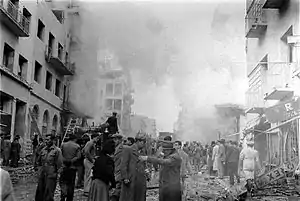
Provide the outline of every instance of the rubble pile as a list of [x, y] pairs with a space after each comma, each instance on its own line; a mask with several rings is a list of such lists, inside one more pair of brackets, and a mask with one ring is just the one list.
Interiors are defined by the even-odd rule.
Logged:
[[25, 166], [19, 167], [18, 168], [6, 167], [1, 167], [5, 170], [9, 172], [13, 185], [16, 185], [19, 181], [24, 180], [25, 180], [29, 182], [36, 182], [37, 180], [38, 172], [35, 171], [33, 166], [29, 165]]

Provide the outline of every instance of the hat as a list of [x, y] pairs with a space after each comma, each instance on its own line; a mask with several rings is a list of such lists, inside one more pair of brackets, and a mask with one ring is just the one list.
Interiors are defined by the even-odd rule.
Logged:
[[134, 138], [137, 140], [146, 140], [146, 134], [142, 133], [137, 133], [136, 137]]
[[174, 149], [174, 148], [173, 144], [175, 143], [168, 141], [164, 141], [162, 144], [162, 149], [167, 150]]
[[114, 134], [110, 137], [112, 138], [116, 138], [123, 139], [125, 136], [121, 134], [117, 133], [115, 134]]

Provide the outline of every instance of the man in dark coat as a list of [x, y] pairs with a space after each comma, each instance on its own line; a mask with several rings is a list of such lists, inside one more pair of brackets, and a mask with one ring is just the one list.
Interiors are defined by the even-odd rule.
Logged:
[[4, 136], [3, 145], [3, 146], [0, 147], [3, 149], [3, 166], [7, 166], [9, 165], [9, 161], [11, 153], [11, 144], [10, 137], [11, 136], [8, 135]]
[[146, 201], [146, 189], [147, 189], [146, 185], [147, 181], [146, 182], [145, 167], [145, 162], [139, 160], [139, 151], [145, 147], [146, 141], [146, 134], [138, 133], [135, 139], [136, 142], [131, 146], [124, 146], [123, 149], [121, 165], [121, 177], [123, 182], [122, 185], [120, 199], [119, 201]]
[[11, 144], [11, 166], [14, 167], [18, 167], [18, 162], [20, 158], [21, 145], [20, 145], [19, 141], [20, 137], [17, 135], [14, 140]]
[[160, 183], [159, 190], [159, 201], [181, 201], [182, 199], [181, 190], [180, 175], [181, 163], [182, 161], [178, 153], [174, 148], [172, 142], [165, 141], [162, 145], [164, 156], [164, 158], [160, 158], [148, 156], [142, 156], [141, 155], [140, 160], [147, 161], [153, 163], [157, 163], [161, 165], [159, 183]]
[[115, 144], [114, 161], [114, 174], [116, 183], [116, 187], [112, 193], [112, 201], [119, 201], [121, 192], [122, 181], [121, 176], [121, 163], [122, 159], [123, 143], [124, 136], [120, 134], [116, 134], [112, 135], [112, 139], [113, 139]]
[[108, 118], [106, 122], [109, 133], [109, 134], [113, 134], [118, 133], [118, 128], [117, 117], [117, 113], [115, 112], [114, 111], [112, 116]]

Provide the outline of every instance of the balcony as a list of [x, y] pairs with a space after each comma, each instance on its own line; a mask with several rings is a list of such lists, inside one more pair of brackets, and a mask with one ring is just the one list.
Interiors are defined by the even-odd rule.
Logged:
[[279, 9], [284, 5], [284, 1], [286, 0], [265, 0], [265, 2], [263, 6], [264, 9]]
[[62, 61], [62, 56], [57, 53], [56, 55], [52, 48], [48, 47], [46, 47], [45, 56], [46, 61], [51, 64], [52, 67], [58, 72], [63, 75], [73, 75], [74, 73], [74, 65], [67, 61], [65, 62]]
[[264, 111], [264, 106], [263, 93], [260, 91], [252, 91], [249, 89], [246, 93], [246, 99], [247, 97], [246, 104], [248, 108], [245, 113], [258, 114], [262, 114]]
[[279, 62], [277, 63], [269, 64], [268, 69], [266, 72], [266, 92], [264, 99], [267, 100], [281, 100], [285, 98], [293, 96], [294, 93], [291, 87], [292, 82], [292, 78], [294, 67], [295, 64], [291, 63]]
[[14, 4], [9, 0], [0, 0], [0, 19], [16, 36], [23, 37], [29, 37], [29, 29], [30, 23], [29, 19], [26, 18], [15, 4]]
[[266, 20], [264, 15], [262, 7], [263, 5], [259, 3], [255, 3], [257, 2], [254, 0], [247, 11], [246, 18], [245, 16], [246, 34], [246, 38], [259, 38], [264, 35], [265, 31], [266, 33], [267, 25]]

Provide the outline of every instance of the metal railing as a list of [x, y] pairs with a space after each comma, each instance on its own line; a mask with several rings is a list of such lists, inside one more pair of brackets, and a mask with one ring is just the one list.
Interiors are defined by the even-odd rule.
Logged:
[[265, 90], [266, 92], [270, 92], [276, 88], [282, 88], [291, 87], [292, 82], [293, 66], [295, 64], [291, 63], [280, 62], [276, 63], [269, 63], [268, 65], [268, 69], [266, 72], [266, 77]]
[[264, 107], [264, 99], [263, 101], [264, 96], [262, 90], [253, 91], [252, 92], [250, 88], [246, 93], [246, 105], [248, 108], [257, 107]]
[[246, 24], [246, 31], [247, 31], [253, 26], [251, 25], [258, 24], [265, 24], [266, 22], [266, 20], [263, 14], [263, 4], [261, 4], [259, 0], [253, 0], [253, 1], [250, 5], [247, 11], [245, 19], [246, 21], [245, 26]]
[[19, 8], [19, 7], [14, 4], [9, 0], [5, 1], [6, 0], [0, 0], [0, 8], [5, 10], [8, 15], [19, 25], [26, 34], [29, 34], [30, 21], [29, 19], [25, 17]]

